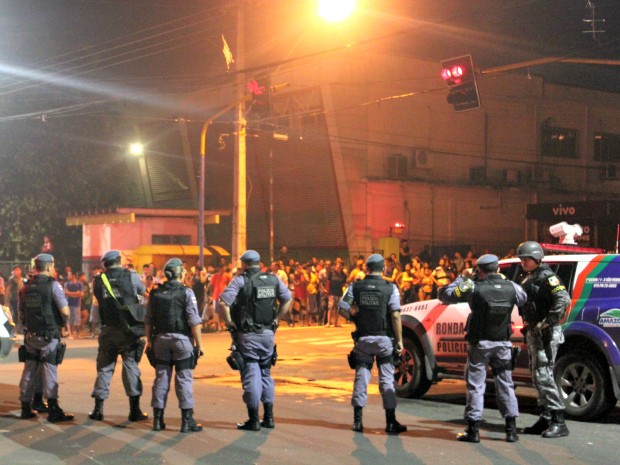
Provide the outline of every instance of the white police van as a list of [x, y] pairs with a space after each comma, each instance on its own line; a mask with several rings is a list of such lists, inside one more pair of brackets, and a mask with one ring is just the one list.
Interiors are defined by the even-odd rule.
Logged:
[[[566, 413], [577, 419], [586, 420], [604, 416], [615, 406], [620, 396], [620, 255], [608, 254], [576, 254], [572, 255], [546, 255], [543, 260], [560, 276], [571, 296], [572, 303], [563, 322], [565, 343], [560, 346], [555, 367], [555, 379], [566, 407]], [[405, 351], [401, 364], [396, 370], [397, 394], [402, 397], [422, 397], [434, 383], [446, 378], [463, 378], [467, 354], [467, 344], [464, 339], [466, 318], [471, 312], [467, 303], [444, 305], [436, 299], [404, 305], [401, 310]], [[515, 307], [512, 317], [513, 329], [512, 342], [523, 347], [512, 377], [517, 385], [532, 385], [528, 365], [528, 355], [520, 330], [524, 324]], [[500, 261], [500, 270], [507, 278], [517, 282], [522, 270], [520, 262], [517, 258]]]

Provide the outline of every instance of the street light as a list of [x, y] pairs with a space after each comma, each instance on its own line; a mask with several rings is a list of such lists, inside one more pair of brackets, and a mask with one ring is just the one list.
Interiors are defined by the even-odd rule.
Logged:
[[142, 143], [138, 142], [134, 142], [129, 145], [129, 152], [131, 155], [138, 156], [142, 156], [144, 153], [144, 146]]
[[355, 8], [356, 0], [318, 0], [318, 12], [319, 16], [329, 22], [339, 22], [348, 18], [353, 12]]
[[147, 207], [151, 208], [153, 204], [152, 194], [148, 177], [145, 158], [145, 149], [144, 145], [140, 142], [131, 142], [128, 149], [129, 154], [137, 158], [144, 197], [146, 202]]

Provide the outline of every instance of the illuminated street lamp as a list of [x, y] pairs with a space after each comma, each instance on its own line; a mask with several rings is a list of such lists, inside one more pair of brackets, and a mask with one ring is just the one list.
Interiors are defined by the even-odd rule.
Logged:
[[134, 142], [129, 145], [129, 152], [131, 155], [138, 156], [142, 156], [144, 153], [144, 147], [142, 143], [138, 142]]
[[129, 154], [137, 158], [144, 196], [146, 204], [149, 208], [153, 206], [153, 202], [150, 185], [149, 183], [146, 165], [144, 145], [140, 142], [131, 142], [128, 149]]
[[318, 0], [318, 12], [319, 16], [329, 22], [338, 22], [347, 19], [353, 12], [355, 8], [356, 0]]

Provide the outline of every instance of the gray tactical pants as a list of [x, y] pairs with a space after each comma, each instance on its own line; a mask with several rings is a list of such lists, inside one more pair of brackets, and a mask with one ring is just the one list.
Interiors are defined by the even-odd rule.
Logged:
[[270, 330], [265, 330], [261, 333], [240, 333], [238, 336], [238, 348], [246, 362], [246, 366], [240, 373], [243, 390], [243, 400], [248, 408], [254, 409], [258, 408], [260, 402], [273, 404], [275, 397], [275, 384], [270, 372], [271, 366], [271, 360], [274, 348], [274, 333]]
[[470, 345], [465, 373], [465, 378], [467, 386], [467, 401], [464, 416], [465, 420], [481, 421], [483, 411], [487, 369], [490, 366], [496, 370], [495, 381], [497, 402], [502, 418], [519, 416], [518, 403], [515, 395], [511, 372], [506, 368], [511, 359], [511, 348], [512, 344], [508, 341], [489, 341], [483, 340], [474, 345]]
[[47, 342], [44, 337], [31, 335], [27, 333], [25, 337], [24, 344], [28, 353], [39, 356], [40, 360], [35, 360], [27, 359], [24, 364], [24, 368], [20, 382], [20, 401], [32, 403], [34, 394], [36, 388], [37, 392], [43, 392], [46, 399], [58, 399], [57, 365], [45, 361], [46, 357], [55, 352], [59, 342], [58, 338]]
[[135, 345], [139, 338], [128, 335], [122, 331], [122, 329], [111, 326], [107, 326], [102, 329], [98, 339], [99, 345], [97, 360], [97, 376], [92, 394], [92, 397], [105, 400], [109, 398], [109, 388], [115, 369], [119, 354], [122, 359], [122, 379], [127, 397], [137, 396], [141, 396], [142, 392], [141, 372], [135, 358]]
[[551, 418], [550, 410], [564, 410], [565, 406], [561, 398], [553, 376], [554, 365], [559, 345], [564, 342], [564, 338], [561, 326], [557, 325], [547, 330], [551, 333], [548, 339], [542, 337], [542, 335], [533, 331], [528, 331], [526, 339], [530, 360], [530, 368], [532, 375], [532, 380], [538, 392], [538, 404], [542, 410], [541, 417], [550, 420]]
[[[357, 407], [365, 407], [367, 402], [367, 390], [371, 375], [371, 371], [365, 364], [371, 365], [375, 359], [390, 358], [393, 353], [393, 344], [391, 339], [386, 336], [363, 336], [355, 344], [354, 350], [358, 363], [355, 374], [354, 387], [351, 402], [352, 406]], [[390, 363], [378, 364], [379, 378], [379, 388], [382, 398], [384, 409], [395, 409], [397, 404], [394, 380], [394, 366]]]
[[[153, 343], [155, 357], [159, 361], [169, 363], [157, 364], [155, 369], [156, 375], [152, 388], [152, 408], [166, 408], [168, 394], [170, 389], [173, 365], [172, 367], [169, 362], [176, 362], [193, 357], [193, 344], [189, 337], [182, 334], [168, 333], [157, 335]], [[194, 408], [193, 385], [193, 370], [190, 368], [185, 368], [180, 370], [174, 367], [175, 373], [175, 390], [180, 409], [189, 409]]]

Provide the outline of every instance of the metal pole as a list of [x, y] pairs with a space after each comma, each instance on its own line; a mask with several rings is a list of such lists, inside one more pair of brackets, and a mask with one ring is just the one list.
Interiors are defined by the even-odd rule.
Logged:
[[206, 147], [206, 140], [209, 127], [216, 119], [236, 106], [241, 102], [251, 99], [251, 96], [243, 96], [234, 103], [227, 106], [215, 114], [204, 123], [201, 132], [200, 154], [201, 158], [200, 169], [200, 182], [199, 205], [199, 220], [198, 231], [199, 255], [199, 265], [204, 267], [204, 208], [205, 186], [205, 169]]
[[[247, 209], [246, 186], [246, 127], [244, 98], [245, 90], [245, 74], [240, 72], [237, 76], [237, 85], [238, 101], [236, 111], [236, 139], [233, 181], [234, 197], [233, 203], [232, 260], [233, 266], [238, 266], [238, 259], [246, 248], [247, 240]], [[236, 67], [241, 71], [244, 67], [244, 22], [242, 6], [240, 3], [237, 10], [237, 50]]]
[[270, 257], [270, 261], [273, 262], [274, 260], [274, 213], [273, 190], [273, 150], [274, 149], [270, 148], [269, 159], [269, 216], [269, 235]]
[[198, 236], [199, 256], [199, 266], [204, 268], [204, 234], [205, 186], [205, 169], [206, 147], [206, 137], [208, 129], [211, 123], [211, 118], [203, 126], [201, 133], [200, 172], [199, 206]]

